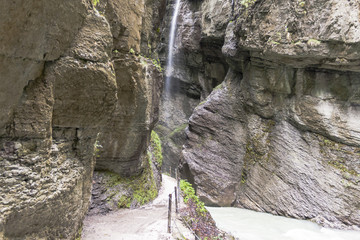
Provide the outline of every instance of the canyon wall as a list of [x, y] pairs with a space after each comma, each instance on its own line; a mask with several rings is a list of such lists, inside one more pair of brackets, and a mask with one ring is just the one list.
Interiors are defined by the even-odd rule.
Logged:
[[[341, 228], [360, 228], [360, 222], [360, 64], [360, 4], [356, 1], [311, 1], [265, 0], [223, 1], [205, 0], [200, 2], [206, 20], [201, 23], [201, 41], [205, 42], [212, 29], [225, 34], [222, 54], [229, 66], [224, 82], [212, 91], [205, 101], [197, 106], [189, 120], [183, 154], [183, 173], [192, 180], [201, 199], [211, 206], [236, 206], [280, 215], [312, 220], [326, 226]], [[228, 8], [232, 1], [233, 5], [230, 16], [206, 14], [206, 9], [214, 8], [217, 12]], [[222, 18], [227, 24], [218, 24], [216, 18]]]
[[0, 45], [0, 187], [0, 239], [74, 239], [77, 234], [90, 203], [92, 176], [97, 157], [96, 167], [125, 176], [141, 175], [149, 167], [147, 153], [151, 130], [158, 118], [158, 107], [162, 84], [162, 74], [154, 59], [156, 57], [152, 50], [156, 47], [159, 35], [153, 28], [162, 21], [159, 10], [165, 1], [140, 1], [134, 5], [133, 1], [119, 0], [97, 1], [81, 0], [49, 1], [37, 0], [25, 1], [21, 0], [9, 1], [1, 0]]
[[[227, 72], [228, 66], [224, 57], [221, 53], [221, 48], [224, 43], [225, 29], [231, 14], [231, 4], [227, 1], [210, 2], [202, 3], [202, 1], [180, 1], [180, 7], [178, 19], [173, 57], [173, 65], [170, 70], [165, 71], [165, 77], [169, 79], [169, 92], [164, 92], [161, 101], [161, 107], [159, 123], [156, 128], [162, 140], [164, 153], [164, 170], [168, 172], [172, 171], [173, 177], [175, 170], [179, 164], [182, 148], [186, 138], [184, 129], [188, 126], [188, 120], [196, 106], [206, 98], [214, 88], [222, 82]], [[164, 23], [162, 35], [162, 43], [159, 49], [159, 54], [164, 64], [165, 64], [168, 51], [169, 33], [172, 16], [175, 1], [169, 1], [167, 8], [167, 14], [164, 19]]]

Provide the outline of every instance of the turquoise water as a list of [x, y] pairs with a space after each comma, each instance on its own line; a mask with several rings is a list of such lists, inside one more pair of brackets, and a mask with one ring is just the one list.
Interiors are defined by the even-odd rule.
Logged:
[[356, 231], [340, 230], [325, 228], [309, 221], [300, 220], [277, 216], [265, 213], [261, 213], [249, 210], [236, 208], [221, 208], [207, 207], [216, 222], [218, 227], [223, 230], [232, 233], [233, 235], [241, 240], [360, 240], [360, 231]]

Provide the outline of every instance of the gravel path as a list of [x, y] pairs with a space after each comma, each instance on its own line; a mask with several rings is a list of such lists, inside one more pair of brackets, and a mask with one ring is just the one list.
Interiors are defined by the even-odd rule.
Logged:
[[[167, 223], [168, 195], [173, 192], [176, 185], [176, 180], [166, 175], [162, 175], [162, 186], [160, 190], [159, 195], [154, 201], [138, 209], [124, 209], [104, 215], [97, 215], [87, 216], [84, 221], [82, 240], [157, 240], [174, 239], [173, 235], [167, 233]], [[177, 221], [177, 225], [185, 235], [192, 236], [187, 229], [183, 227], [179, 221]], [[177, 229], [173, 229], [176, 235]]]

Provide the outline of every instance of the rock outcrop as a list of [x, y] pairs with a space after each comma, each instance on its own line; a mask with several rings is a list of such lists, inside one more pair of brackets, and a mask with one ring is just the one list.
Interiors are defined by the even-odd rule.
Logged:
[[[231, 15], [231, 7], [228, 1], [223, 2], [205, 1], [181, 1], [179, 15], [177, 23], [177, 30], [175, 42], [173, 67], [165, 72], [170, 80], [169, 92], [163, 93], [159, 123], [156, 129], [162, 139], [164, 154], [164, 171], [173, 173], [179, 163], [182, 147], [185, 142], [185, 130], [188, 120], [196, 106], [207, 97], [214, 87], [221, 83], [225, 77], [228, 66], [221, 52], [221, 48], [224, 42], [225, 32], [223, 31], [228, 23], [228, 19]], [[163, 43], [159, 51], [162, 59], [167, 57], [168, 46], [164, 43], [168, 42], [169, 32], [163, 30], [162, 35]], [[175, 1], [169, 1], [167, 15], [164, 20], [164, 29], [169, 30]]]
[[[158, 33], [151, 31], [153, 23], [161, 21], [158, 6], [163, 5], [163, 1], [146, 1], [141, 7], [148, 10], [127, 9], [127, 14], [138, 16], [139, 29], [129, 30], [130, 25], [121, 26], [120, 30], [115, 28], [116, 24], [123, 15], [117, 13], [120, 8], [113, 9], [116, 13], [107, 14], [99, 11], [101, 6], [120, 6], [131, 5], [130, 1], [120, 0], [99, 1], [97, 11], [92, 2], [87, 0], [45, 1], [19, 1], [1, 1], [0, 46], [0, 182], [0, 239], [74, 239], [90, 204], [92, 176], [95, 165], [95, 157], [99, 158], [97, 167], [128, 176], [138, 175], [146, 171], [146, 167], [150, 167], [146, 157], [151, 131], [158, 117], [158, 107], [162, 84], [162, 76], [148, 52], [156, 46]], [[107, 155], [100, 150], [105, 150], [113, 156], [108, 162], [104, 161]], [[116, 137], [120, 145], [113, 144]]]
[[158, 120], [160, 95], [162, 91], [162, 76], [157, 56], [153, 51], [157, 46], [160, 34], [157, 30], [160, 26], [160, 20], [164, 14], [162, 8], [164, 1], [148, 1], [135, 4], [130, 0], [109, 0], [100, 2], [97, 8], [109, 21], [114, 42], [113, 53], [114, 74], [116, 75], [118, 101], [115, 105], [115, 109], [109, 117], [99, 137], [99, 143], [102, 147], [99, 151], [96, 166], [96, 170], [109, 170], [124, 176], [139, 175], [143, 169], [141, 166], [145, 160], [150, 133], [155, 124]]
[[[209, 205], [242, 207], [270, 213], [304, 219], [311, 219], [326, 226], [342, 228], [360, 228], [360, 210], [359, 206], [360, 192], [360, 113], [359, 96], [360, 77], [359, 68], [360, 24], [359, 20], [360, 6], [357, 1], [287, 1], [287, 0], [234, 1], [234, 17], [223, 30], [226, 34], [222, 52], [230, 67], [223, 83], [209, 95], [205, 103], [198, 105], [189, 121], [187, 132], [187, 141], [183, 151], [184, 163], [184, 170], [194, 182], [199, 196]], [[209, 1], [217, 5], [217, 1]]]
[[162, 155], [161, 144], [158, 135], [153, 131], [152, 131], [150, 143], [151, 143], [147, 150], [147, 154], [146, 158], [142, 163], [143, 170], [141, 174], [135, 175], [128, 177], [108, 171], [95, 171], [93, 179], [93, 188], [92, 192], [91, 205], [89, 209], [88, 215], [104, 214], [121, 208], [136, 208], [155, 199], [158, 195], [158, 191], [160, 190], [162, 177], [161, 173], [162, 161]]

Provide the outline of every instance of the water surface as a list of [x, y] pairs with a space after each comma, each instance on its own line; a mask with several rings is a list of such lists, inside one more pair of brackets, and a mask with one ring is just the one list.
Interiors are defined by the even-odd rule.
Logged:
[[207, 208], [215, 220], [218, 227], [223, 230], [231, 233], [236, 237], [237, 237], [241, 240], [360, 240], [360, 231], [352, 231], [331, 229], [322, 227], [312, 222], [277, 216], [265, 213], [261, 213], [249, 210], [236, 208], [225, 208], [207, 207]]

